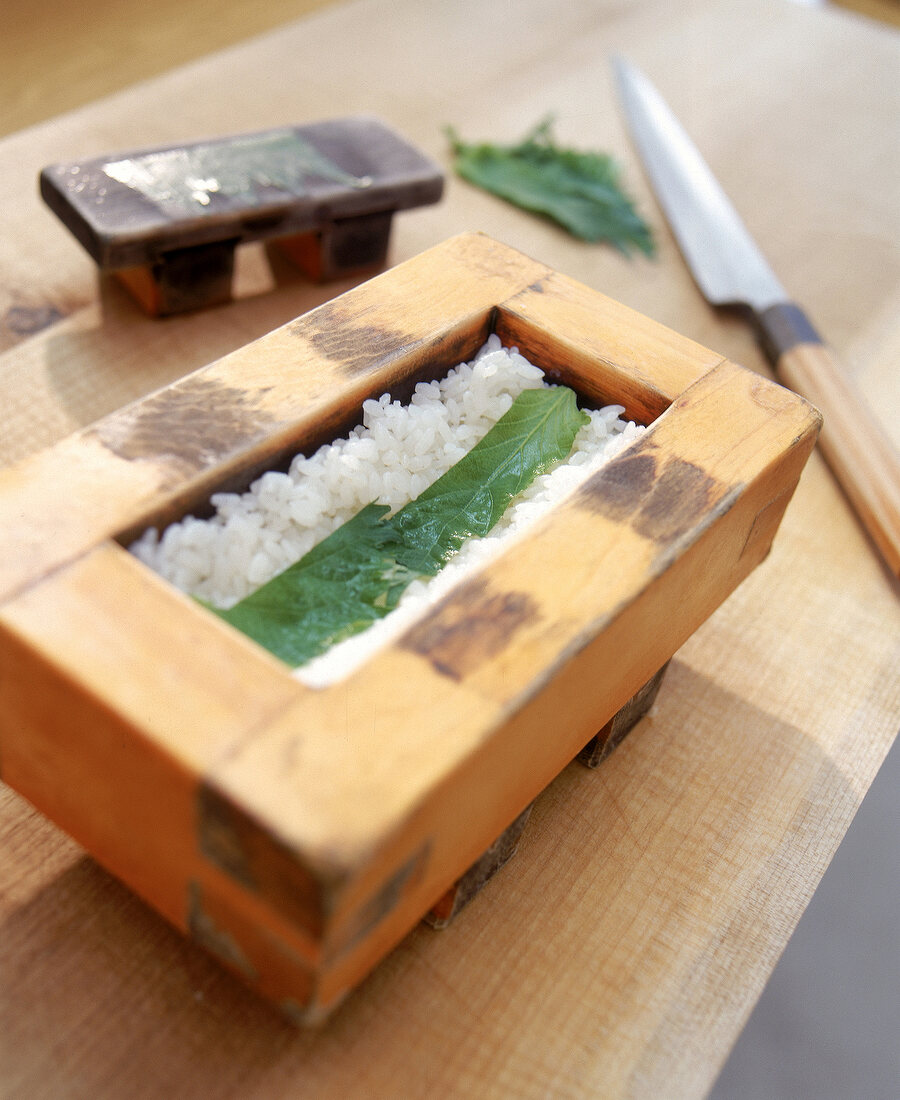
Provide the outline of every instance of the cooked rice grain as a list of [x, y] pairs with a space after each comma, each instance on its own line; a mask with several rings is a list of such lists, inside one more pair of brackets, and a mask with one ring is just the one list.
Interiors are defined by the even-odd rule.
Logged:
[[[160, 533], [151, 527], [130, 548], [147, 565], [182, 590], [222, 608], [230, 607], [293, 563], [363, 507], [376, 500], [396, 509], [413, 499], [466, 454], [506, 411], [520, 391], [545, 385], [542, 372], [514, 349], [503, 348], [494, 334], [472, 362], [459, 365], [439, 381], [418, 384], [407, 407], [385, 395], [363, 403], [363, 422], [344, 438], [322, 447], [310, 457], [295, 456], [287, 473], [271, 471], [260, 476], [244, 494], [218, 493], [210, 499], [216, 514], [204, 520], [189, 516]], [[622, 406], [589, 411], [591, 421], [578, 433], [569, 461], [537, 479], [510, 507], [487, 539], [471, 539], [434, 579], [413, 582], [393, 614], [297, 671], [306, 683], [327, 684], [358, 665], [372, 650], [394, 635], [465, 571], [496, 553], [502, 541], [521, 532], [644, 429], [621, 418]]]

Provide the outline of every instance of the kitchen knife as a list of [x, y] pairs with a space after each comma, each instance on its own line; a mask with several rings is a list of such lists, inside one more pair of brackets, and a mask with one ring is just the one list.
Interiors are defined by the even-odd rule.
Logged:
[[783, 382], [817, 406], [825, 419], [818, 443], [829, 465], [894, 575], [900, 574], [900, 459], [891, 443], [799, 306], [792, 302], [684, 129], [646, 76], [619, 57], [614, 62], [616, 80], [626, 121], [650, 182], [700, 290], [713, 306], [745, 306], [754, 318], [763, 348]]

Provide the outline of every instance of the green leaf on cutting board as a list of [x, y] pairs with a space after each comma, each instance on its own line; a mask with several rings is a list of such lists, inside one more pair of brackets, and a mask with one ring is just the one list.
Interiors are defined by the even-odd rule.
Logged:
[[577, 408], [574, 391], [562, 386], [524, 391], [479, 443], [422, 494], [390, 517], [387, 506], [370, 503], [299, 560], [228, 610], [210, 609], [288, 664], [299, 666], [393, 610], [408, 584], [418, 576], [436, 574], [467, 537], [487, 535], [511, 502], [534, 478], [568, 456], [576, 434], [589, 418]]
[[545, 119], [516, 144], [507, 146], [490, 143], [464, 143], [451, 128], [447, 129], [455, 157], [455, 167], [458, 174], [470, 182], [531, 212], [549, 217], [576, 237], [591, 242], [606, 241], [627, 255], [634, 247], [650, 257], [655, 253], [655, 245], [651, 231], [620, 184], [618, 167], [612, 157], [600, 152], [584, 152], [556, 146], [551, 133], [552, 119]]

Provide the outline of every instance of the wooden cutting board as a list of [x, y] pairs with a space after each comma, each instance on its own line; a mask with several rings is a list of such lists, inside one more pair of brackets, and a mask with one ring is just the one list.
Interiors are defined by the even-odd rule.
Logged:
[[[412, 933], [320, 1034], [297, 1034], [7, 790], [0, 792], [0, 1095], [487, 1096], [700, 1095], [709, 1087], [890, 745], [900, 712], [900, 619], [896, 594], [822, 462], [813, 455], [769, 558], [675, 656], [653, 711], [595, 774], [569, 767], [538, 801], [517, 857], [448, 931]], [[0, 461], [11, 462], [294, 317], [349, 285], [312, 286], [250, 247], [238, 260], [238, 300], [220, 310], [150, 321], [116, 287], [98, 283], [93, 264], [36, 198], [37, 172], [53, 161], [365, 111], [376, 113], [450, 170], [442, 126], [452, 122], [465, 138], [513, 140], [551, 110], [562, 141], [614, 151], [661, 241], [657, 260], [632, 259], [575, 241], [451, 177], [441, 205], [397, 216], [389, 258], [397, 263], [458, 232], [478, 228], [747, 366], [766, 370], [751, 337], [738, 319], [714, 313], [699, 297], [644, 185], [614, 106], [606, 56], [620, 51], [650, 73], [702, 148], [792, 294], [806, 306], [897, 439], [899, 226], [889, 177], [896, 174], [896, 37], [858, 18], [758, 0], [614, 7], [582, 1], [555, 10], [526, 0], [515, 11], [495, 2], [428, 3], [363, 1], [336, 6], [293, 26], [0, 142], [0, 391], [3, 410]]]

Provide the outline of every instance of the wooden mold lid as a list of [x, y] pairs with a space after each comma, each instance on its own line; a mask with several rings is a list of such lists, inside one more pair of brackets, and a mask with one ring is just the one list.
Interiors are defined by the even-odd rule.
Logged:
[[239, 242], [282, 236], [308, 230], [337, 219], [410, 208], [439, 201], [444, 186], [440, 168], [376, 118], [358, 116], [167, 147], [126, 152], [45, 167], [40, 174], [40, 191], [45, 201], [105, 271], [154, 260], [171, 249], [228, 240]]
[[166, 315], [230, 301], [235, 247], [241, 243], [272, 239], [283, 253], [316, 281], [327, 281], [385, 266], [393, 212], [439, 201], [444, 188], [441, 169], [375, 117], [356, 116], [178, 145], [120, 153], [45, 167], [39, 176], [42, 197], [105, 273], [112, 272], [151, 315]]

